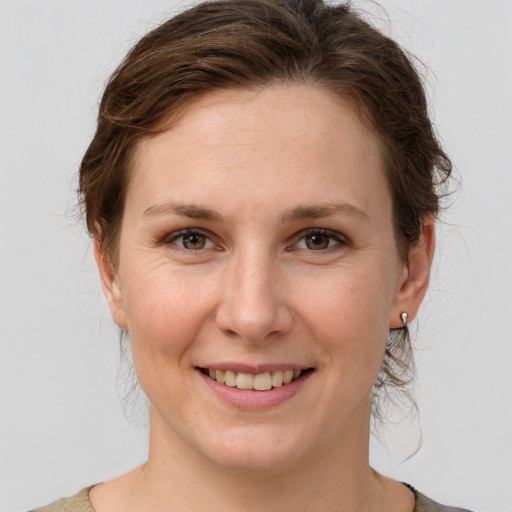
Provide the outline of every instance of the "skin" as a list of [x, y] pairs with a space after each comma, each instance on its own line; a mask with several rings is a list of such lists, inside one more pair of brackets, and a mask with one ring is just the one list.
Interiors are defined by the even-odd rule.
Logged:
[[[372, 471], [368, 462], [370, 400], [372, 387], [381, 365], [389, 329], [401, 327], [400, 314], [405, 310], [412, 321], [426, 292], [434, 246], [433, 219], [425, 217], [423, 236], [410, 253], [407, 267], [399, 257], [393, 233], [391, 197], [384, 173], [378, 137], [360, 121], [351, 107], [317, 87], [287, 84], [254, 91], [222, 91], [197, 100], [171, 129], [139, 144], [134, 158], [115, 268], [110, 265], [97, 240], [95, 250], [105, 292], [115, 323], [129, 330], [137, 376], [151, 403], [149, 462], [126, 475], [93, 488], [90, 498], [95, 510], [262, 510], [291, 508], [298, 511], [413, 511], [415, 498], [405, 487]], [[296, 394], [274, 407], [253, 410], [236, 407], [220, 399], [207, 385], [198, 367], [216, 368], [242, 363], [254, 367], [271, 364], [315, 369]], [[183, 230], [193, 230], [192, 239], [184, 238]]]

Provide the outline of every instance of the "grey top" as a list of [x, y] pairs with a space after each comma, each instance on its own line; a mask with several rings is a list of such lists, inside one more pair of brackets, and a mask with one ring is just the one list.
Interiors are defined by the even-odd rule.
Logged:
[[[73, 496], [68, 498], [63, 498], [51, 504], [41, 508], [36, 509], [30, 512], [94, 512], [89, 499], [89, 492], [92, 486], [81, 490], [80, 492]], [[442, 505], [426, 497], [408, 484], [405, 484], [415, 495], [416, 502], [414, 512], [470, 512], [468, 510], [454, 507], [450, 507]]]
[[460, 508], [442, 505], [432, 500], [419, 492], [409, 484], [403, 483], [414, 493], [416, 501], [414, 512], [472, 512], [468, 510]]

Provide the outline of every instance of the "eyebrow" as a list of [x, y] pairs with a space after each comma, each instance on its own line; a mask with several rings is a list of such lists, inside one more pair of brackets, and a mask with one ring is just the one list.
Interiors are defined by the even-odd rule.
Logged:
[[187, 218], [205, 220], [222, 220], [222, 216], [216, 211], [210, 208], [201, 205], [183, 204], [169, 202], [163, 203], [152, 206], [145, 210], [142, 216], [144, 218], [155, 216], [172, 214]]
[[[310, 219], [314, 219], [323, 218], [334, 215], [340, 212], [369, 219], [369, 214], [351, 204], [342, 202], [330, 203], [317, 205], [299, 206], [285, 213], [282, 218], [282, 222], [295, 222]], [[216, 221], [222, 221], [223, 217], [218, 211], [202, 205], [184, 204], [170, 202], [166, 202], [152, 206], [145, 210], [142, 216], [144, 219], [150, 217], [170, 214], [192, 219]]]
[[285, 213], [283, 217], [283, 222], [290, 221], [298, 221], [310, 219], [324, 218], [340, 212], [365, 218], [367, 220], [369, 219], [369, 215], [364, 211], [348, 203], [340, 202], [334, 202], [322, 205], [302, 206], [293, 209], [289, 212]]

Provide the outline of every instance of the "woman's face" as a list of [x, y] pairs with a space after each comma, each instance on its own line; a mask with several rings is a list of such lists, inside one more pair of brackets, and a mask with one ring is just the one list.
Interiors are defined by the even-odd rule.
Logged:
[[391, 198], [385, 176], [378, 140], [350, 109], [317, 87], [283, 84], [258, 91], [226, 91], [212, 94], [194, 103], [172, 129], [140, 143], [136, 151], [120, 237], [118, 268], [111, 274], [98, 253], [105, 288], [115, 322], [129, 330], [137, 376], [152, 405], [152, 440], [182, 453], [237, 471], [279, 471], [349, 446], [354, 452], [367, 446], [371, 389], [380, 368], [390, 327], [399, 328], [401, 311], [414, 315], [421, 299], [412, 299], [409, 271], [399, 259], [393, 232]]

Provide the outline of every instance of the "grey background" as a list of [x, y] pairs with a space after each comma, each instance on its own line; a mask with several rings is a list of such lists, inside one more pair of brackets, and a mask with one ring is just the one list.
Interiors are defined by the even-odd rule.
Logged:
[[[0, 0], [0, 511], [19, 512], [124, 472], [144, 460], [147, 445], [145, 428], [126, 422], [115, 385], [119, 361], [116, 334], [102, 297], [88, 238], [69, 212], [74, 203], [74, 174], [93, 131], [98, 99], [107, 77], [131, 45], [148, 30], [187, 2], [155, 0]], [[508, 0], [399, 0], [383, 2], [391, 21], [372, 2], [358, 2], [365, 9], [377, 12], [380, 24], [432, 69], [425, 70], [436, 123], [448, 153], [452, 156], [462, 183], [454, 204], [439, 230], [438, 249], [432, 285], [415, 329], [418, 366], [417, 398], [421, 416], [380, 427], [378, 439], [372, 439], [372, 462], [378, 469], [410, 483], [436, 499], [485, 512], [512, 511], [512, 401], [510, 392], [512, 288], [512, 224], [510, 192], [512, 188], [512, 1]], [[419, 453], [404, 462], [417, 446], [421, 429], [423, 441]]]

